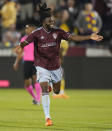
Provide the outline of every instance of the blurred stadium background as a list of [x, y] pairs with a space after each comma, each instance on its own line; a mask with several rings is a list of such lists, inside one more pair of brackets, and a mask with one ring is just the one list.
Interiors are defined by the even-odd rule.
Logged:
[[[85, 41], [80, 43], [76, 42], [72, 42], [68, 43], [69, 47], [65, 41], [62, 42], [64, 48], [66, 52], [64, 58], [64, 62], [63, 66], [65, 71], [66, 91], [70, 97], [68, 100], [52, 100], [52, 114], [54, 114], [55, 121], [56, 125], [55, 125], [49, 129], [48, 128], [44, 128], [43, 123], [44, 121], [41, 107], [34, 107], [29, 104], [30, 97], [24, 92], [23, 85], [22, 64], [21, 64], [18, 72], [14, 71], [12, 66], [15, 59], [15, 55], [13, 52], [14, 47], [18, 44], [20, 39], [24, 34], [24, 28], [26, 24], [33, 24], [37, 26], [40, 26], [38, 11], [39, 7], [39, 0], [0, 0], [0, 117], [0, 131], [17, 131], [22, 131], [55, 130], [86, 131], [90, 130], [91, 131], [99, 130], [112, 131], [112, 65], [112, 4], [112, 0], [46, 0], [49, 7], [52, 8], [52, 11], [56, 19], [56, 26], [75, 34], [88, 35], [92, 33], [97, 31], [104, 36], [104, 40], [98, 43], [91, 41]], [[61, 118], [68, 119], [65, 121]], [[15, 117], [13, 116], [13, 112], [15, 113]], [[26, 115], [30, 113], [29, 117]], [[92, 12], [90, 10], [93, 8]], [[21, 117], [19, 116], [24, 115]]]

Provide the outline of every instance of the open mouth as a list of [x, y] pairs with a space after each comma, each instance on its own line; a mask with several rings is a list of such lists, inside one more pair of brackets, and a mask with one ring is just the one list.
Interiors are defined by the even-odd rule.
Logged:
[[54, 22], [52, 22], [51, 24], [50, 22], [50, 27], [54, 27]]
[[50, 24], [50, 27], [54, 27], [54, 24]]

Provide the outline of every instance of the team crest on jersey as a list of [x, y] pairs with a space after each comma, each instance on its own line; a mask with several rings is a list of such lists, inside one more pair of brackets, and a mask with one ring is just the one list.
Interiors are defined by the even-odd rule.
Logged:
[[44, 36], [41, 36], [41, 39], [44, 39]]
[[53, 35], [54, 40], [55, 39], [57, 38], [57, 34], [55, 32]]

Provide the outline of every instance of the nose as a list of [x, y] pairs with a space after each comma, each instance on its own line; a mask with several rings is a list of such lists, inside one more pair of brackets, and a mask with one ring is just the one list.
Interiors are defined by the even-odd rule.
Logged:
[[51, 16], [50, 22], [54, 23], [55, 21]]
[[56, 21], [52, 20], [49, 22], [53, 23]]

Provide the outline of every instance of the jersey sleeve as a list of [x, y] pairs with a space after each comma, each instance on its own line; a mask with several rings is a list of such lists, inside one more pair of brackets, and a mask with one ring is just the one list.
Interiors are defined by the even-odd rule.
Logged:
[[32, 32], [25, 40], [27, 43], [31, 43], [35, 41], [36, 39], [36, 32]]
[[70, 33], [60, 29], [60, 35], [61, 39], [69, 41], [68, 40], [71, 34]]

